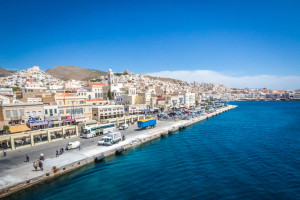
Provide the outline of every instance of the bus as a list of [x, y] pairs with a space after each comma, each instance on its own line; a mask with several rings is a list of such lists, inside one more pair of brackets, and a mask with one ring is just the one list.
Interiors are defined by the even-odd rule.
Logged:
[[82, 136], [85, 138], [89, 138], [97, 136], [95, 135], [106, 134], [111, 133], [115, 131], [115, 124], [113, 123], [109, 123], [111, 124], [105, 124], [95, 125], [83, 128], [83, 132]]

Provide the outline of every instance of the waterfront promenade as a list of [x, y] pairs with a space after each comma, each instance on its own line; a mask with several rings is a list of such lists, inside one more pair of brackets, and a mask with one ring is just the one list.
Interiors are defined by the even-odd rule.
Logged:
[[[97, 146], [97, 142], [100, 138], [100, 137], [88, 139], [77, 138], [73, 138], [66, 140], [56, 142], [24, 149], [17, 151], [9, 152], [8, 156], [0, 158], [2, 168], [0, 170], [0, 178], [1, 176], [0, 185], [0, 197], [3, 197], [17, 191], [31, 186], [42, 181], [49, 179], [87, 164], [93, 162], [95, 156], [102, 155], [107, 156], [114, 155], [117, 149], [122, 147], [122, 148], [127, 149], [157, 138], [161, 137], [161, 134], [166, 134], [171, 130], [177, 130], [182, 126], [187, 126], [206, 119], [215, 115], [234, 108], [234, 106], [228, 106], [210, 114], [189, 120], [175, 121], [177, 122], [162, 121], [158, 121], [157, 128], [146, 130], [138, 130], [136, 126], [132, 126], [124, 132], [126, 136], [126, 140], [112, 146]], [[55, 157], [55, 150], [64, 147], [68, 141], [74, 141], [79, 140], [82, 144], [82, 150], [77, 150], [65, 151], [65, 153], [59, 157]], [[33, 159], [37, 159], [40, 153], [44, 153], [46, 158], [44, 162], [44, 171], [34, 171], [32, 164]], [[26, 153], [28, 153], [32, 156], [30, 163], [24, 162]], [[53, 170], [54, 165], [56, 169]]]

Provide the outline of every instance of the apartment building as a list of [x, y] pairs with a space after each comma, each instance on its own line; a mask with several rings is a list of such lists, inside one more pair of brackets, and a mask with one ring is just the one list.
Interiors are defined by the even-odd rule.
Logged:
[[87, 96], [88, 99], [101, 98], [106, 99], [107, 97], [108, 89], [108, 85], [104, 83], [92, 82], [88, 82], [90, 83], [85, 84], [83, 88], [88, 92], [85, 93], [88, 93]]
[[107, 100], [99, 98], [97, 98], [93, 99], [87, 100], [87, 103], [92, 105], [95, 106], [99, 106], [110, 105], [110, 100]]
[[91, 104], [87, 104], [87, 100], [86, 97], [79, 97], [75, 95], [67, 93], [59, 93], [55, 95], [55, 100], [58, 106], [59, 114], [61, 118], [64, 122], [71, 122], [76, 123], [81, 122], [88, 121], [92, 120], [92, 108]]
[[138, 93], [138, 96], [137, 94], [135, 104], [145, 104], [150, 107], [151, 101], [151, 93], [149, 92], [145, 92], [143, 93]]
[[24, 124], [29, 120], [29, 116], [37, 119], [44, 119], [44, 110], [43, 103], [39, 102], [35, 103], [16, 103], [4, 104], [0, 106], [0, 128], [3, 128], [4, 124], [5, 125], [11, 126]]
[[133, 105], [127, 105], [123, 108], [125, 108], [125, 111], [126, 115], [132, 115], [143, 114], [147, 108], [147, 105], [143, 104], [135, 104]]
[[186, 106], [195, 106], [195, 93], [185, 93], [184, 96], [184, 102]]
[[92, 108], [93, 121], [94, 120], [99, 121], [101, 122], [108, 119], [111, 119], [124, 117], [124, 106], [122, 105], [108, 105], [104, 106], [96, 106]]

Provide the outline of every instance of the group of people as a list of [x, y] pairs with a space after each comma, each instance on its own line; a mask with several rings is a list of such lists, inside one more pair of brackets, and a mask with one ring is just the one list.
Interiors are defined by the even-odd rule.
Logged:
[[33, 167], [34, 167], [36, 171], [38, 167], [43, 171], [43, 165], [42, 161], [38, 159], [38, 160], [33, 163]]
[[59, 152], [56, 148], [56, 157], [57, 157], [62, 154], [64, 153], [64, 148], [60, 148], [60, 150]]

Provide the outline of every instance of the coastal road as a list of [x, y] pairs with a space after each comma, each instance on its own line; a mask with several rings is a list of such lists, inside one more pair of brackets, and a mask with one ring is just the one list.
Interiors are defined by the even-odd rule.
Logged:
[[[81, 145], [81, 149], [92, 146], [97, 146], [97, 142], [105, 135], [101, 135], [94, 138], [84, 139], [86, 138], [75, 137], [71, 138], [43, 144], [31, 147], [29, 147], [7, 152], [7, 156], [3, 157], [2, 151], [0, 158], [0, 173], [10, 169], [16, 168], [16, 167], [26, 163], [26, 154], [28, 154], [30, 159], [30, 164], [35, 160], [39, 159], [41, 153], [45, 154], [45, 158], [54, 158], [56, 155], [56, 148], [59, 152], [60, 148], [65, 148], [68, 142], [75, 141], [80, 141]], [[139, 132], [143, 133], [145, 130], [138, 129], [136, 122], [134, 125], [130, 125], [128, 129], [124, 130], [119, 130], [126, 136]], [[174, 123], [169, 121], [157, 121], [157, 129]], [[64, 154], [69, 154], [65, 149]], [[74, 151], [79, 151], [77, 150], [71, 150]]]

